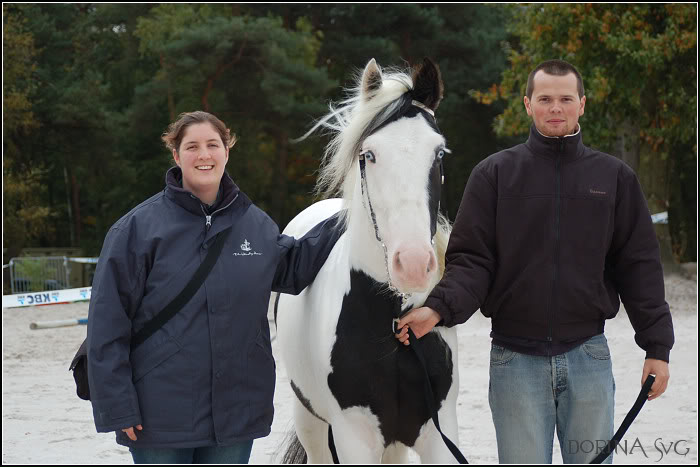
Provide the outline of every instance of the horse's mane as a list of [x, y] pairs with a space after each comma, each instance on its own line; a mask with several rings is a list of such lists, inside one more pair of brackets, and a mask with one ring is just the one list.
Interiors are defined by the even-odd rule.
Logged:
[[317, 130], [322, 129], [333, 137], [325, 149], [314, 194], [323, 198], [338, 196], [347, 200], [352, 199], [355, 173], [352, 169], [352, 165], [359, 153], [360, 146], [364, 139], [407, 106], [406, 101], [410, 105], [410, 92], [413, 88], [413, 81], [409, 73], [394, 69], [382, 70], [382, 86], [372, 93], [371, 99], [367, 100], [362, 94], [362, 79], [361, 72], [355, 77], [355, 86], [344, 90], [349, 97], [336, 105], [329, 104], [329, 113], [323, 117], [300, 139], [304, 139]]

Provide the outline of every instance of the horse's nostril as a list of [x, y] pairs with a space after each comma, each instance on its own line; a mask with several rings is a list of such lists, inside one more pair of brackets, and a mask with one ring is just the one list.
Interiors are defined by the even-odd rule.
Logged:
[[399, 252], [397, 252], [394, 256], [394, 266], [397, 270], [401, 270], [402, 268], [402, 266]]

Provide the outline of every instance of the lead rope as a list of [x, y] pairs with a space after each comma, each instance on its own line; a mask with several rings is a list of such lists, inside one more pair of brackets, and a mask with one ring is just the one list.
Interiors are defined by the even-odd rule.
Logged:
[[600, 464], [614, 451], [622, 438], [632, 423], [640, 412], [648, 397], [649, 392], [655, 380], [655, 376], [650, 374], [647, 378], [633, 406], [623, 421], [621, 425], [610, 441], [605, 447], [589, 464]]

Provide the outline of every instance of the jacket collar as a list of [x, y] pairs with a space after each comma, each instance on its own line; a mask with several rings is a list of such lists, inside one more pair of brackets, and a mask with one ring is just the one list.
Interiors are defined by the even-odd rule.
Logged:
[[560, 157], [564, 160], [572, 160], [582, 155], [584, 148], [582, 141], [581, 130], [580, 124], [578, 127], [578, 131], [574, 134], [561, 137], [548, 137], [541, 134], [537, 129], [533, 123], [530, 129], [529, 137], [525, 145], [535, 154], [555, 159]]
[[[207, 209], [207, 205], [189, 191], [182, 187], [182, 172], [180, 168], [176, 166], [169, 169], [166, 173], [166, 184], [165, 193], [167, 197], [188, 211], [199, 216], [204, 216]], [[241, 191], [225, 171], [221, 180], [217, 197], [212, 209], [208, 209], [210, 213], [221, 207], [229, 205]]]

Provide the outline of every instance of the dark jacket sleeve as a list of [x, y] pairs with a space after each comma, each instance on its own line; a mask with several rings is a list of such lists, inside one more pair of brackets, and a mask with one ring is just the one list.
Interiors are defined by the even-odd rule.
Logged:
[[335, 244], [344, 231], [339, 222], [339, 213], [314, 226], [306, 235], [298, 239], [282, 234], [278, 236], [279, 260], [272, 286], [273, 292], [278, 292], [297, 295], [313, 281], [328, 257]]
[[495, 232], [497, 193], [479, 164], [471, 173], [455, 220], [446, 252], [446, 266], [444, 276], [425, 301], [425, 305], [437, 311], [442, 319], [442, 324], [449, 327], [464, 322], [472, 316], [484, 301], [487, 296], [496, 263], [495, 248]]
[[132, 372], [130, 362], [131, 313], [143, 292], [143, 266], [138, 264], [137, 256], [129, 246], [129, 231], [113, 227], [107, 234], [96, 268], [89, 306], [87, 349], [89, 384], [95, 424], [98, 432], [109, 432], [141, 424], [141, 418], [137, 394], [132, 381]]
[[646, 358], [652, 358], [668, 361], [670, 352], [674, 342], [674, 334], [670, 310], [665, 298], [664, 281], [658, 241], [655, 233], [646, 201], [639, 182], [632, 170], [624, 166], [618, 176], [618, 188], [616, 201], [613, 239], [606, 260], [606, 266], [610, 271], [608, 275], [612, 277], [635, 332], [635, 341], [646, 353]]

